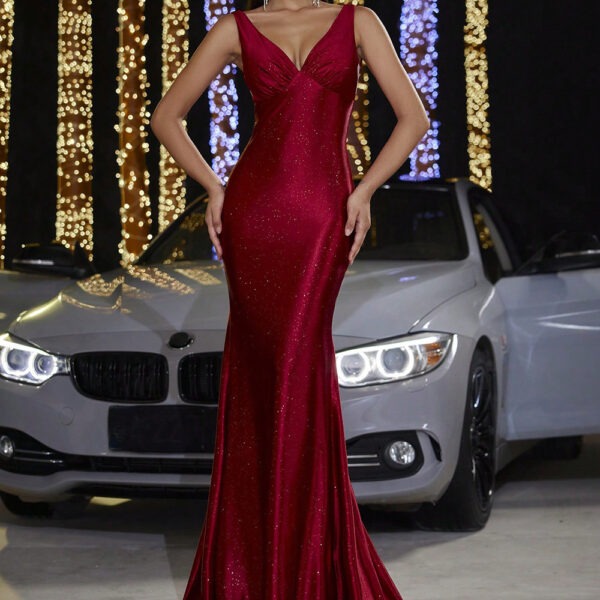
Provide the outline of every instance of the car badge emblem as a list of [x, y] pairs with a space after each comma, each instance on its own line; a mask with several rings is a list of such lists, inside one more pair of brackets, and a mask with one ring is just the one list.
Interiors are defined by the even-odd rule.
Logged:
[[182, 331], [173, 334], [170, 338], [168, 343], [170, 347], [178, 349], [182, 349], [187, 347], [193, 343], [194, 337], [187, 333]]

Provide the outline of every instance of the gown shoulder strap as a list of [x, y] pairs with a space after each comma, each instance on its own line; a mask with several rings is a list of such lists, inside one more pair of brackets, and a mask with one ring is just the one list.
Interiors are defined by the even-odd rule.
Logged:
[[252, 41], [257, 32], [255, 27], [247, 16], [243, 10], [235, 10], [230, 14], [233, 14], [236, 21], [240, 43], [243, 47], [247, 49], [252, 47]]
[[252, 29], [250, 20], [247, 16], [243, 10], [236, 10], [232, 12], [236, 21], [239, 30], [244, 31], [250, 30]]

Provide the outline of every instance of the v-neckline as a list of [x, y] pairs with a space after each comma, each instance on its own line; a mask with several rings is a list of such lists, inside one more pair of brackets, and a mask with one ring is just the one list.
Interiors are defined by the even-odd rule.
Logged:
[[239, 11], [246, 19], [261, 38], [265, 40], [285, 57], [289, 63], [297, 73], [301, 73], [313, 54], [317, 48], [328, 36], [333, 29], [343, 11], [348, 6], [344, 3], [331, 23], [324, 33], [312, 47], [309, 51], [303, 63], [299, 69], [293, 60], [282, 48], [263, 33], [259, 29], [246, 14], [246, 11]]

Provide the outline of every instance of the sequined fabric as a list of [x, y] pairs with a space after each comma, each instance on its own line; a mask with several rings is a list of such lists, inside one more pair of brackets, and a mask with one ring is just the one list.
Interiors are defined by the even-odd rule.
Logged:
[[347, 264], [352, 238], [344, 235], [347, 198], [353, 188], [346, 141], [360, 63], [354, 40], [354, 5], [342, 6], [330, 27], [299, 67], [281, 49], [265, 37], [242, 10], [235, 13], [242, 50], [243, 74], [256, 106], [253, 134], [227, 182], [223, 209], [221, 241], [229, 291], [230, 309], [224, 349], [214, 464], [206, 516], [184, 600], [402, 600], [362, 524], [349, 477], [332, 336], [333, 310]]

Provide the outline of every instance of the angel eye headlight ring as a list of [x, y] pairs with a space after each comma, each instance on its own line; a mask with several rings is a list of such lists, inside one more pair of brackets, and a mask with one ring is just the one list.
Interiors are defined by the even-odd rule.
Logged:
[[0, 377], [7, 380], [34, 385], [40, 385], [56, 375], [69, 374], [69, 364], [68, 357], [48, 352], [8, 334], [2, 334], [0, 338]]
[[398, 381], [425, 374], [440, 365], [448, 354], [455, 336], [451, 334], [440, 332], [423, 332], [342, 351], [336, 353], [336, 361], [338, 381], [342, 387], [353, 387]]

